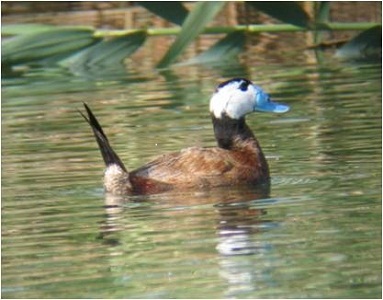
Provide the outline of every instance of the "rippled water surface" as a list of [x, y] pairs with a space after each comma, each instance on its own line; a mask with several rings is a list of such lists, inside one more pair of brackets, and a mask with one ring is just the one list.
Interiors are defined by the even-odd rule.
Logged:
[[[166, 73], [137, 72], [101, 79], [73, 77], [53, 70], [31, 72], [26, 76], [2, 81], [2, 297], [7, 298], [308, 298], [381, 298], [381, 66], [329, 63], [321, 65], [288, 62], [244, 67], [211, 68], [185, 67]], [[211, 147], [215, 144], [208, 112], [208, 100], [216, 84], [225, 79], [241, 76], [251, 78], [279, 101], [291, 105], [291, 111], [282, 115], [256, 113], [248, 116], [248, 123], [254, 130], [268, 159], [272, 175], [271, 193], [247, 189], [224, 189], [155, 195], [148, 197], [136, 196], [124, 199], [104, 196], [101, 179], [104, 166], [90, 129], [77, 111], [87, 101], [99, 118], [113, 145], [129, 169], [136, 168], [156, 155], [194, 145]]]

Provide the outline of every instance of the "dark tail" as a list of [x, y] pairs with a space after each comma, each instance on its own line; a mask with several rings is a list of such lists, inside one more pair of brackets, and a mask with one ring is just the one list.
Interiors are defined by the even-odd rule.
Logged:
[[88, 123], [92, 129], [100, 150], [102, 156], [105, 163], [107, 167], [114, 164], [118, 165], [123, 171], [127, 172], [126, 168], [118, 156], [114, 151], [110, 145], [108, 140], [101, 126], [96, 118], [90, 109], [87, 104], [83, 103], [88, 115], [88, 119], [80, 110], [79, 112]]

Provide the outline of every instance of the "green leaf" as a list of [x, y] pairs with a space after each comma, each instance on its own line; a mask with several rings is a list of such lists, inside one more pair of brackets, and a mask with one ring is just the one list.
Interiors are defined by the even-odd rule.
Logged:
[[315, 10], [315, 23], [323, 23], [328, 22], [330, 13], [330, 6], [331, 2], [327, 1], [321, 1], [317, 2], [314, 2]]
[[107, 40], [105, 40], [82, 51], [60, 62], [60, 65], [67, 67], [74, 73], [92, 72], [97, 69], [104, 73], [109, 70], [112, 70], [119, 67], [123, 67], [123, 60], [131, 55], [143, 44], [146, 39], [146, 35], [145, 31], [141, 31], [121, 36]]
[[209, 49], [198, 56], [194, 57], [183, 63], [177, 64], [178, 65], [201, 64], [206, 64], [219, 63], [235, 59], [240, 52], [244, 49], [246, 38], [245, 31], [237, 31], [229, 34], [224, 38], [219, 41], [215, 44]]
[[156, 1], [138, 1], [138, 4], [144, 7], [148, 10], [157, 15], [177, 25], [181, 26], [188, 14], [188, 10], [183, 6], [183, 2], [175, 1], [168, 2]]
[[221, 9], [225, 4], [225, 2], [212, 2], [209, 1], [205, 2], [197, 2], [192, 11], [188, 15], [184, 23], [183, 23], [181, 31], [178, 35], [175, 41], [171, 46], [168, 51], [158, 64], [156, 68], [164, 68], [170, 65], [182, 52], [199, 34], [205, 28], [206, 24], [210, 22]]
[[23, 63], [27, 63], [53, 56], [68, 54], [91, 45], [100, 40], [93, 37], [93, 30], [81, 28], [53, 28], [53, 29], [40, 32], [20, 35], [7, 40], [2, 43], [2, 63], [9, 64], [9, 65]]
[[8, 36], [25, 34], [38, 33], [47, 30], [51, 29], [55, 26], [51, 25], [39, 24], [7, 24], [1, 26], [1, 32], [2, 36]]
[[311, 22], [310, 18], [306, 12], [302, 8], [299, 3], [291, 1], [248, 1], [247, 4], [251, 5], [257, 9], [258, 9], [272, 17], [286, 23], [292, 24], [296, 26], [305, 27], [309, 27]]
[[381, 61], [382, 53], [382, 26], [378, 25], [364, 31], [348, 42], [339, 49], [337, 51], [335, 55], [340, 59], [351, 60], [377, 60]]

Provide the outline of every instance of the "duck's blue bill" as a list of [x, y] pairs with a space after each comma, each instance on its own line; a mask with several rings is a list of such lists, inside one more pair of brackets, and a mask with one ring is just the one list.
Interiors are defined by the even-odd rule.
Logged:
[[280, 104], [275, 102], [269, 101], [267, 102], [265, 102], [260, 105], [258, 105], [256, 109], [259, 111], [270, 112], [278, 113], [282, 113], [287, 112], [290, 108], [290, 107], [284, 104]]
[[253, 87], [257, 90], [256, 97], [256, 103], [254, 109], [256, 111], [271, 112], [278, 113], [282, 113], [286, 112], [290, 109], [289, 106], [271, 101], [269, 95], [263, 91], [260, 87], [256, 86]]

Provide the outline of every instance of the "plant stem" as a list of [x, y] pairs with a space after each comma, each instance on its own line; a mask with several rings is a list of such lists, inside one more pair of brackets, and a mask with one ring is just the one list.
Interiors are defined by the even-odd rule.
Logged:
[[[381, 24], [373, 22], [344, 23], [333, 22], [329, 23], [323, 23], [315, 24], [310, 28], [296, 26], [288, 24], [267, 24], [247, 25], [225, 26], [204, 28], [203, 34], [215, 34], [230, 33], [236, 31], [246, 31], [250, 33], [265, 32], [287, 32], [308, 31], [323, 30], [327, 31], [360, 30], [365, 30], [369, 28]], [[148, 36], [157, 36], [176, 35], [181, 31], [181, 27], [172, 27], [170, 28], [154, 28], [140, 29], [118, 30], [110, 31], [98, 30], [94, 33], [96, 37], [117, 36], [125, 35], [131, 33], [135, 33], [141, 31], [145, 31]]]

